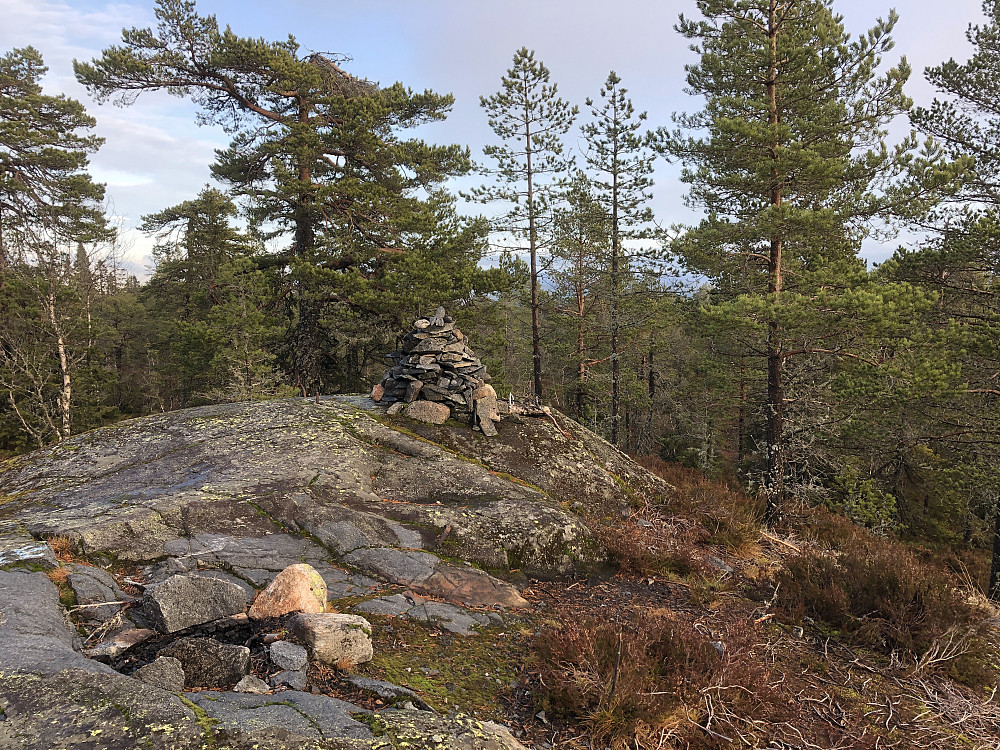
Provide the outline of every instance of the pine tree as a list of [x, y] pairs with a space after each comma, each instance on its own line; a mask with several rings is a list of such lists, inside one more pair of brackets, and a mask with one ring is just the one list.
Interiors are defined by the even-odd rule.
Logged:
[[224, 326], [214, 324], [213, 311], [227, 300], [226, 282], [231, 281], [231, 265], [239, 259], [247, 260], [254, 249], [249, 239], [232, 225], [238, 210], [232, 200], [217, 190], [205, 187], [196, 198], [144, 217], [140, 228], [156, 237], [153, 255], [157, 270], [142, 291], [142, 299], [149, 312], [151, 352], [158, 400], [162, 409], [181, 408], [209, 400], [208, 392], [220, 390], [220, 375], [212, 365], [219, 348], [231, 333], [232, 319]]
[[961, 199], [995, 207], [1000, 206], [1000, 118], [1000, 0], [984, 0], [982, 7], [989, 23], [981, 25], [970, 25], [966, 35], [974, 50], [972, 57], [963, 64], [951, 59], [938, 66], [925, 70], [927, 80], [947, 98], [935, 99], [929, 108], [919, 107], [911, 114], [914, 124], [946, 146], [954, 158], [973, 156], [975, 166], [965, 183], [961, 195]]
[[88, 132], [96, 125], [80, 103], [61, 95], [53, 96], [42, 93], [41, 80], [47, 70], [38, 51], [29, 47], [12, 51], [0, 58], [0, 320], [0, 378], [12, 416], [37, 445], [69, 437], [73, 429], [74, 385], [80, 363], [86, 359], [92, 339], [88, 322], [89, 302], [80, 286], [88, 281], [83, 268], [73, 269], [70, 249], [111, 236], [100, 204], [104, 191], [86, 172], [88, 154], [98, 148], [102, 140]]
[[594, 194], [593, 185], [583, 172], [577, 172], [566, 189], [565, 205], [556, 210], [554, 229], [554, 254], [558, 262], [552, 273], [557, 325], [563, 317], [569, 321], [569, 348], [573, 379], [569, 392], [575, 417], [580, 421], [592, 422], [595, 415], [591, 413], [594, 394], [592, 368], [607, 361], [607, 357], [598, 355], [595, 351], [602, 342], [593, 340], [599, 328], [597, 317], [600, 304], [606, 296], [607, 287], [605, 269], [609, 253], [607, 245], [609, 234], [605, 212]]
[[352, 303], [354, 293], [377, 285], [394, 255], [408, 250], [408, 241], [435, 220], [434, 208], [425, 198], [427, 191], [469, 168], [468, 151], [457, 146], [438, 147], [400, 134], [407, 129], [445, 118], [453, 98], [429, 92], [415, 93], [398, 84], [382, 88], [347, 74], [332, 56], [304, 53], [292, 37], [278, 43], [239, 37], [227, 28], [221, 31], [214, 16], [198, 16], [193, 1], [161, 0], [156, 4], [157, 29], [125, 29], [122, 45], [109, 48], [92, 64], [74, 63], [78, 77], [100, 101], [117, 96], [119, 103], [130, 104], [144, 91], [161, 90], [192, 99], [200, 108], [200, 121], [220, 125], [235, 135], [229, 148], [221, 152], [212, 172], [248, 201], [249, 213], [262, 232], [291, 237], [287, 252], [270, 259], [271, 268], [285, 269], [290, 328], [286, 343], [286, 362], [293, 380], [309, 393], [333, 384], [337, 364], [329, 321], [366, 312]]
[[562, 138], [570, 129], [579, 110], [558, 97], [557, 85], [550, 83], [550, 71], [526, 48], [522, 48], [513, 55], [513, 63], [501, 79], [501, 89], [490, 97], [480, 97], [480, 104], [487, 114], [489, 125], [503, 143], [486, 146], [483, 153], [495, 162], [495, 167], [488, 172], [496, 176], [497, 182], [472, 191], [471, 197], [484, 202], [500, 202], [510, 205], [509, 210], [494, 223], [497, 231], [513, 235], [518, 242], [526, 243], [529, 257], [533, 392], [536, 399], [542, 398], [542, 367], [540, 321], [540, 256], [550, 245], [551, 211], [557, 192], [558, 178], [570, 169], [570, 161], [564, 153]]
[[623, 327], [621, 299], [626, 287], [625, 275], [641, 273], [641, 260], [634, 255], [629, 259], [623, 241], [641, 236], [641, 229], [652, 220], [652, 212], [648, 205], [651, 194], [654, 153], [646, 146], [648, 139], [640, 132], [647, 113], [636, 113], [619, 76], [612, 70], [600, 92], [602, 104], [596, 105], [592, 99], [586, 100], [594, 119], [581, 127], [586, 143], [585, 159], [592, 173], [597, 199], [603, 210], [609, 233], [608, 289], [612, 402], [611, 407], [611, 443], [618, 446], [620, 439], [621, 405], [621, 332]]
[[962, 64], [953, 58], [924, 72], [928, 80], [944, 96], [927, 108], [917, 108], [911, 117], [916, 126], [942, 143], [954, 159], [970, 158], [974, 165], [957, 195], [958, 203], [932, 216], [928, 224], [936, 225], [939, 235], [915, 251], [898, 253], [894, 259], [893, 272], [940, 295], [934, 327], [951, 326], [950, 335], [963, 346], [950, 348], [949, 354], [962, 368], [957, 392], [934, 410], [938, 426], [949, 425], [946, 429], [929, 429], [926, 434], [941, 436], [930, 442], [929, 450], [947, 458], [948, 464], [963, 467], [963, 477], [982, 476], [988, 479], [970, 494], [979, 495], [979, 501], [968, 502], [968, 508], [986, 517], [992, 514], [992, 563], [988, 591], [992, 599], [1000, 601], [1000, 497], [997, 492], [995, 436], [1000, 422], [1000, 396], [995, 377], [1000, 363], [1000, 190], [1000, 0], [984, 0], [982, 7], [987, 22], [969, 26], [966, 36], [973, 47], [972, 56]]
[[682, 179], [690, 184], [689, 204], [703, 208], [708, 216], [675, 245], [692, 271], [713, 278], [718, 295], [730, 301], [715, 308], [749, 332], [748, 347], [766, 363], [766, 384], [763, 482], [771, 517], [785, 493], [788, 365], [793, 357], [820, 356], [841, 360], [852, 357], [852, 335], [841, 335], [890, 312], [891, 289], [849, 292], [867, 281], [864, 265], [856, 254], [875, 220], [924, 214], [937, 189], [954, 176], [938, 164], [932, 151], [917, 157], [914, 136], [891, 149], [884, 141], [887, 123], [911, 106], [902, 88], [910, 70], [904, 60], [879, 75], [882, 55], [890, 50], [895, 13], [855, 40], [850, 38], [828, 0], [700, 0], [701, 21], [681, 19], [677, 30], [693, 42], [701, 61], [687, 69], [690, 91], [707, 99], [704, 111], [675, 117], [680, 128], [664, 137], [664, 151], [685, 164]]

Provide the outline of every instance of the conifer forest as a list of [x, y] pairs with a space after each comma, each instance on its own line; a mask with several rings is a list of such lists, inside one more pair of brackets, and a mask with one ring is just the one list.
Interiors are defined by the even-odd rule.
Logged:
[[[199, 122], [230, 139], [211, 165], [212, 187], [135, 221], [156, 243], [148, 276], [125, 273], [102, 185], [88, 171], [88, 159], [102, 146], [86, 101], [43, 90], [47, 61], [31, 46], [1, 51], [0, 76], [0, 458], [11, 457], [123, 419], [211, 403], [372, 391], [413, 320], [443, 306], [467, 336], [502, 399], [538, 400], [590, 428], [630, 455], [655, 457], [739, 486], [758, 499], [758, 520], [769, 524], [794, 506], [823, 506], [880, 536], [897, 539], [964, 569], [985, 595], [1000, 596], [1000, 0], [985, 0], [981, 17], [967, 19], [972, 53], [915, 73], [893, 50], [894, 12], [860, 35], [849, 35], [833, 0], [699, 0], [696, 14], [679, 17], [669, 43], [691, 45], [697, 61], [686, 69], [689, 106], [666, 122], [652, 122], [621, 76], [610, 70], [585, 101], [567, 101], [540, 50], [518, 49], [479, 102], [493, 139], [482, 152], [434, 140], [454, 102], [450, 94], [376, 83], [337, 55], [306, 51], [282, 28], [271, 39], [243, 38], [187, 0], [156, 0], [154, 27], [123, 29], [121, 40], [94, 59], [73, 61], [75, 75], [94, 102], [120, 103], [123, 118], [162, 91], [194, 104]], [[701, 218], [687, 226], [667, 223], [652, 211], [653, 169], [661, 159], [681, 166], [684, 199]], [[877, 266], [860, 256], [863, 240], [918, 236]], [[938, 92], [933, 100], [914, 102], [905, 92], [908, 79], [921, 76]]]

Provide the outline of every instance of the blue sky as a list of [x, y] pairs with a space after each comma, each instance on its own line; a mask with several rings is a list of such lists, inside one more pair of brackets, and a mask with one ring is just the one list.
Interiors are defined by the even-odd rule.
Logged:
[[[425, 128], [421, 135], [431, 141], [469, 144], [476, 158], [492, 135], [477, 102], [480, 95], [495, 91], [515, 49], [527, 45], [547, 64], [564, 97], [581, 105], [587, 96], [595, 96], [611, 68], [621, 76], [638, 110], [648, 110], [651, 126], [669, 124], [671, 112], [697, 109], [699, 102], [683, 92], [684, 63], [694, 61], [685, 41], [672, 30], [678, 14], [696, 15], [695, 0], [507, 0], [380, 0], [326, 1], [198, 0], [200, 14], [213, 14], [240, 35], [280, 39], [292, 33], [306, 50], [349, 54], [351, 73], [386, 84], [399, 80], [418, 91], [427, 88], [456, 95], [454, 113], [444, 122]], [[194, 124], [194, 108], [186, 102], [163, 94], [145, 95], [130, 109], [94, 103], [72, 78], [71, 59], [90, 59], [119, 40], [121, 27], [153, 25], [152, 3], [87, 0], [0, 0], [0, 50], [31, 44], [41, 50], [49, 67], [48, 93], [64, 92], [81, 100], [98, 119], [98, 131], [108, 142], [92, 161], [93, 174], [106, 184], [115, 211], [121, 218], [130, 255], [138, 264], [148, 263], [150, 240], [130, 230], [141, 216], [191, 198], [207, 183], [214, 149], [227, 143], [222, 131]], [[915, 71], [907, 92], [920, 104], [928, 104], [935, 93], [922, 77], [923, 68], [951, 57], [966, 59], [970, 49], [963, 35], [969, 23], [981, 20], [981, 0], [951, 0], [945, 7], [933, 0], [897, 0], [895, 6], [901, 17], [894, 34], [896, 48], [889, 62], [905, 55]], [[678, 168], [662, 162], [657, 167], [654, 210], [663, 223], [694, 222], [698, 216], [682, 205], [684, 186], [677, 180]], [[836, 0], [835, 7], [852, 33], [862, 32], [894, 5], [880, 0]], [[875, 263], [887, 257], [904, 238], [883, 245], [868, 241], [863, 254]]]

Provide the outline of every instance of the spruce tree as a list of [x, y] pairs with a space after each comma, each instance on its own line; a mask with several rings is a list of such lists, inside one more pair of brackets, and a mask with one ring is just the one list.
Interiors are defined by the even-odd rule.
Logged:
[[562, 138], [570, 129], [579, 110], [558, 96], [557, 84], [550, 83], [550, 70], [526, 48], [522, 48], [513, 55], [513, 63], [501, 79], [501, 89], [490, 97], [480, 97], [480, 104], [487, 114], [489, 125], [502, 142], [486, 146], [483, 153], [496, 163], [488, 172], [496, 177], [496, 182], [471, 192], [472, 197], [483, 202], [501, 202], [509, 205], [509, 210], [493, 223], [497, 231], [512, 234], [519, 243], [524, 243], [529, 254], [533, 392], [536, 400], [542, 397], [542, 374], [539, 291], [541, 274], [540, 255], [550, 247], [551, 210], [556, 199], [559, 177], [569, 171], [570, 161], [564, 153]]
[[700, 62], [688, 67], [687, 79], [691, 93], [706, 97], [703, 111], [674, 117], [679, 128], [663, 135], [664, 152], [685, 164], [682, 179], [690, 185], [689, 204], [704, 209], [707, 217], [680, 238], [675, 247], [692, 271], [712, 278], [719, 303], [714, 310], [747, 332], [747, 353], [763, 359], [766, 383], [763, 484], [772, 518], [785, 492], [788, 365], [795, 357], [818, 356], [841, 360], [859, 356], [853, 349], [864, 326], [892, 313], [890, 289], [866, 289], [867, 273], [857, 254], [874, 221], [921, 215], [952, 174], [937, 165], [934, 154], [915, 155], [916, 140], [912, 135], [894, 148], [884, 142], [888, 123], [911, 106], [902, 89], [910, 71], [904, 60], [880, 74], [882, 56], [891, 49], [895, 13], [855, 40], [849, 36], [827, 0], [699, 0], [702, 20], [679, 19], [678, 31], [692, 42]]

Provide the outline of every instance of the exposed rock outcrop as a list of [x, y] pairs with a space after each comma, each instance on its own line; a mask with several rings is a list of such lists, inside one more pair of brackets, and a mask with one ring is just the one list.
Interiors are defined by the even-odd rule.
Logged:
[[[398, 616], [474, 640], [478, 629], [504, 626], [504, 613], [526, 605], [515, 585], [520, 578], [587, 574], [603, 563], [579, 509], [612, 516], [626, 510], [633, 493], [663, 493], [669, 490], [577, 424], [506, 416], [495, 439], [487, 441], [462, 424], [429, 425], [390, 415], [366, 396], [211, 406], [140, 419], [85, 434], [5, 464], [0, 477], [0, 747], [201, 748], [380, 748], [394, 746], [512, 750], [521, 747], [503, 728], [469, 719], [447, 719], [419, 711], [382, 711], [377, 722], [362, 722], [365, 710], [328, 696], [310, 694], [298, 644], [255, 640], [257, 675], [247, 675], [247, 633], [272, 624], [245, 616], [246, 604], [289, 566], [311, 566], [309, 589], [317, 609], [326, 596], [371, 617]], [[356, 615], [316, 614], [298, 616], [340, 619], [355, 651], [328, 657], [322, 627], [297, 631], [314, 658], [344, 666], [371, 658], [370, 624]], [[60, 591], [44, 572], [60, 567], [65, 595], [77, 598], [76, 622], [105, 639], [83, 645], [60, 600]], [[77, 561], [60, 564], [44, 539], [56, 535], [67, 538]], [[226, 657], [200, 668], [194, 654]], [[405, 695], [403, 687], [378, 685], [386, 695]], [[183, 671], [185, 693], [180, 693], [175, 658]], [[233, 692], [190, 692], [214, 685]], [[260, 691], [281, 690], [280, 698]]]

